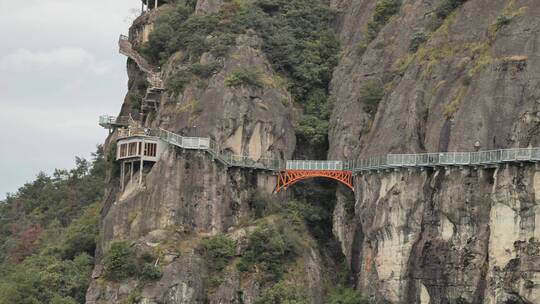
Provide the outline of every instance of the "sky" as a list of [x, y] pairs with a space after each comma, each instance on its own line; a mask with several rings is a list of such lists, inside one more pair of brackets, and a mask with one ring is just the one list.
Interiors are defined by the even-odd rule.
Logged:
[[75, 156], [90, 158], [90, 154], [96, 150], [96, 145], [103, 142], [108, 132], [97, 125], [99, 115], [106, 114], [117, 115], [127, 90], [126, 58], [118, 53], [117, 41], [120, 33], [127, 33], [132, 20], [140, 13], [140, 0], [28, 0], [22, 1], [0, 0], [0, 131], [2, 135], [0, 139], [0, 201], [9, 193], [14, 193], [25, 183], [33, 180], [40, 171], [51, 174], [55, 168], [68, 169], [73, 167]]

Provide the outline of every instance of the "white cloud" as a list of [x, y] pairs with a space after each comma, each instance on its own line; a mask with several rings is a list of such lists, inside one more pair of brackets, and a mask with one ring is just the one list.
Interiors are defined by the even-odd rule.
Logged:
[[6, 191], [13, 192], [27, 180], [32, 180], [41, 169], [51, 174], [53, 168], [72, 167], [74, 155], [87, 155], [94, 150], [96, 143], [102, 142], [107, 133], [96, 124], [98, 114], [116, 113], [120, 108], [126, 89], [125, 57], [118, 54], [117, 39], [119, 34], [128, 32], [129, 21], [133, 16], [133, 9], [139, 8], [140, 0], [36, 0], [14, 1], [0, 0], [0, 36], [2, 40], [0, 50], [0, 82], [3, 86], [0, 95], [0, 127], [5, 135], [0, 147], [0, 201]]
[[87, 51], [81, 48], [63, 47], [45, 51], [40, 50], [36, 51], [25, 49], [18, 49], [8, 54], [0, 59], [0, 70], [18, 72], [23, 72], [37, 69], [42, 70], [74, 69], [78, 69], [82, 68], [92, 72], [98, 75], [103, 75], [110, 72], [111, 64], [107, 62], [98, 62], [93, 55]]
[[95, 33], [102, 35], [109, 30], [113, 30], [126, 25], [126, 16], [130, 6], [134, 6], [137, 4], [136, 0], [109, 0], [105, 1], [101, 0], [96, 1], [80, 0], [29, 0], [24, 3], [12, 2], [0, 15], [2, 17], [1, 24], [11, 29], [24, 30], [40, 30], [46, 28], [56, 30], [51, 33], [58, 33], [71, 32], [82, 36], [86, 36], [90, 33]]

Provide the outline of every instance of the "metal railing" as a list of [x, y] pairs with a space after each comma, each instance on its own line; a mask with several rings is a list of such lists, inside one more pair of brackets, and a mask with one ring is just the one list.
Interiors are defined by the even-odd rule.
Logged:
[[160, 137], [160, 135], [159, 131], [154, 130], [146, 128], [130, 127], [131, 128], [119, 129], [118, 132], [118, 138], [121, 139], [129, 137], [139, 136], [152, 137]]
[[113, 126], [127, 126], [129, 125], [130, 117], [126, 116], [122, 116], [116, 117], [114, 116], [104, 115], [99, 117], [99, 125], [106, 128], [109, 128]]
[[[390, 154], [382, 156], [376, 156], [358, 160], [290, 160], [286, 161], [275, 158], [261, 158], [256, 160], [244, 155], [235, 155], [222, 152], [216, 141], [206, 137], [185, 137], [163, 129], [155, 130], [144, 128], [132, 127], [118, 130], [118, 138], [137, 136], [159, 137], [163, 141], [187, 150], [200, 150], [208, 152], [216, 159], [229, 166], [251, 168], [274, 171], [291, 170], [338, 170], [359, 172], [403, 168], [447, 167], [451, 166], [489, 166], [507, 163], [540, 162], [540, 148], [518, 148], [472, 152], [448, 152], [413, 154]], [[112, 122], [116, 118], [109, 116], [101, 116], [100, 122]]]
[[183, 149], [192, 150], [201, 150], [206, 151], [212, 155], [212, 156], [228, 166], [254, 168], [268, 170], [279, 170], [284, 162], [277, 159], [265, 158], [261, 158], [257, 160], [253, 160], [248, 156], [235, 155], [223, 153], [220, 151], [219, 147], [215, 141], [209, 138], [199, 137], [185, 137], [166, 130], [160, 129], [159, 132], [159, 137], [164, 141], [168, 143], [179, 147]]
[[346, 170], [351, 169], [349, 166], [349, 162], [337, 161], [323, 161], [301, 160], [292, 160], [286, 162], [286, 169], [289, 170]]
[[352, 162], [353, 171], [367, 171], [393, 168], [434, 167], [457, 166], [485, 166], [516, 162], [536, 162], [540, 161], [540, 148], [514, 148], [507, 149], [472, 152], [447, 152], [435, 153], [413, 154], [389, 154], [385, 156], [377, 156]]
[[115, 116], [103, 115], [99, 117], [99, 124], [100, 126], [111, 125], [116, 123], [117, 119]]
[[358, 172], [379, 170], [395, 168], [413, 168], [457, 166], [478, 166], [493, 165], [514, 162], [540, 162], [540, 148], [519, 148], [474, 152], [449, 152], [414, 154], [390, 154], [382, 156], [376, 156], [365, 159], [344, 161], [294, 160], [285, 161], [277, 159], [263, 158], [256, 161], [246, 156], [242, 156], [222, 154], [214, 141], [208, 138], [192, 137], [184, 137], [161, 129], [162, 138], [166, 141], [186, 149], [194, 149], [207, 150], [214, 156], [230, 166], [254, 168], [277, 171], [284, 170], [341, 170]]

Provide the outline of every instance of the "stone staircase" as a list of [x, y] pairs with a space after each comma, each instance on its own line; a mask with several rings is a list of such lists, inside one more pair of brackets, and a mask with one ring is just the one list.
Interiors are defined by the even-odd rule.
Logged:
[[147, 76], [147, 81], [149, 84], [141, 106], [141, 111], [143, 116], [151, 111], [156, 111], [158, 107], [162, 91], [165, 89], [164, 84], [159, 67], [156, 67], [152, 65], [134, 49], [128, 37], [124, 35], [120, 35], [119, 42], [119, 52], [127, 57], [132, 59]]

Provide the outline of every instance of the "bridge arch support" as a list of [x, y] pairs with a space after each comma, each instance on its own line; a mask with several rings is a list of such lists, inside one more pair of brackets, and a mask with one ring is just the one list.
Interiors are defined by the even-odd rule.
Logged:
[[353, 180], [353, 175], [352, 171], [334, 170], [287, 170], [281, 171], [278, 175], [278, 181], [276, 189], [278, 193], [299, 182], [300, 181], [312, 178], [326, 178], [335, 180], [343, 184], [353, 191], [354, 191]]

